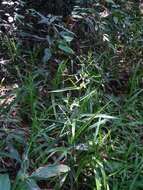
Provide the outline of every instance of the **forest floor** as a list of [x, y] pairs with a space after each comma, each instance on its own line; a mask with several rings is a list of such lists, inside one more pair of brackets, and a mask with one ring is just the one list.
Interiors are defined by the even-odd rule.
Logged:
[[143, 190], [143, 184], [143, 68], [143, 18], [140, 12], [138, 3], [130, 1], [107, 1], [92, 3], [87, 6], [75, 7], [70, 16], [63, 17], [46, 14], [46, 3], [42, 12], [38, 11], [37, 3], [33, 9], [27, 6], [19, 0], [15, 1], [2, 1], [0, 5], [0, 126], [0, 189], [13, 190], [56, 190], [60, 189], [83, 190]]

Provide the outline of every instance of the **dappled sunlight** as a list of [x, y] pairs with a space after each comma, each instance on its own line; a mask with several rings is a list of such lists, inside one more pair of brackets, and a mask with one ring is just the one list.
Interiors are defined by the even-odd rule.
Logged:
[[109, 0], [3, 0], [0, 3], [0, 126], [0, 190], [74, 190], [79, 190], [83, 189], [90, 190], [138, 190], [143, 189], [142, 177], [143, 127], [143, 103], [142, 99], [143, 91], [143, 47], [142, 40], [143, 34], [142, 1]]

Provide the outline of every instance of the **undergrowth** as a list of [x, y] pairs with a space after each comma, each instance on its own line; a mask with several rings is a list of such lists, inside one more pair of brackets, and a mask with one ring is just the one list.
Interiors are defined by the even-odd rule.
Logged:
[[[108, 1], [103, 5], [96, 1], [89, 4], [90, 8], [85, 8], [75, 7], [73, 13], [73, 17], [78, 20], [70, 20], [64, 23], [56, 17], [47, 17], [38, 13], [37, 10], [27, 10], [27, 15], [31, 14], [31, 20], [24, 25], [24, 17], [18, 15], [22, 22], [17, 24], [19, 33], [18, 35], [1, 32], [1, 55], [0, 110], [0, 190], [4, 189], [11, 190], [38, 190], [65, 189], [78, 190], [83, 189], [90, 190], [139, 190], [143, 189], [143, 181], [142, 177], [143, 173], [143, 122], [142, 113], [143, 107], [142, 94], [143, 79], [142, 64], [142, 36], [143, 32], [142, 17], [140, 14], [136, 3], [129, 2], [128, 7], [125, 7], [125, 1], [120, 2], [116, 1]], [[37, 18], [38, 14], [39, 23], [45, 24], [43, 29], [39, 28], [32, 23], [33, 18]], [[47, 29], [52, 35], [46, 36], [47, 41], [44, 41]], [[25, 26], [26, 32], [22, 30], [21, 23]], [[94, 10], [99, 11], [96, 16]], [[129, 6], [134, 7], [132, 11]], [[77, 31], [77, 27], [81, 28]]]

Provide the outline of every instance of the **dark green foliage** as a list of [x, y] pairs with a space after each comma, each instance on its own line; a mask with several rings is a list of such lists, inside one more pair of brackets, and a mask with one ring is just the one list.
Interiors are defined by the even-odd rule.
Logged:
[[[64, 1], [60, 0], [40, 1], [25, 0], [15, 4], [1, 4], [1, 21], [6, 31], [1, 30], [0, 65], [0, 172], [0, 189], [25, 190], [42, 190], [46, 189], [61, 190], [143, 190], [143, 184], [142, 176], [143, 170], [143, 147], [142, 143], [143, 133], [143, 110], [142, 92], [143, 80], [142, 64], [143, 54], [142, 40], [143, 30], [142, 18], [139, 8], [139, 2], [132, 1], [106, 0], [101, 1], [97, 0]], [[8, 22], [10, 16], [3, 18], [5, 12], [11, 15], [16, 14], [13, 23]]]
[[42, 13], [56, 15], [56, 16], [59, 15], [64, 17], [70, 15], [73, 9], [73, 7], [75, 4], [75, 0], [42, 0], [36, 1], [30, 0], [26, 2], [26, 4], [28, 8], [32, 8]]

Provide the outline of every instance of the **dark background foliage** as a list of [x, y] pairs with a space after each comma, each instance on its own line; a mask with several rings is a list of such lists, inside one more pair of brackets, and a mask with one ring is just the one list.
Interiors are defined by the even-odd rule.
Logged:
[[0, 132], [0, 189], [15, 190], [61, 190], [78, 190], [82, 189], [91, 190], [138, 190], [143, 189], [142, 177], [143, 149], [142, 143], [143, 135], [143, 122], [142, 118], [143, 112], [142, 90], [143, 84], [143, 27], [141, 2], [137, 1], [123, 0], [39, 0], [2, 0], [0, 6]]

